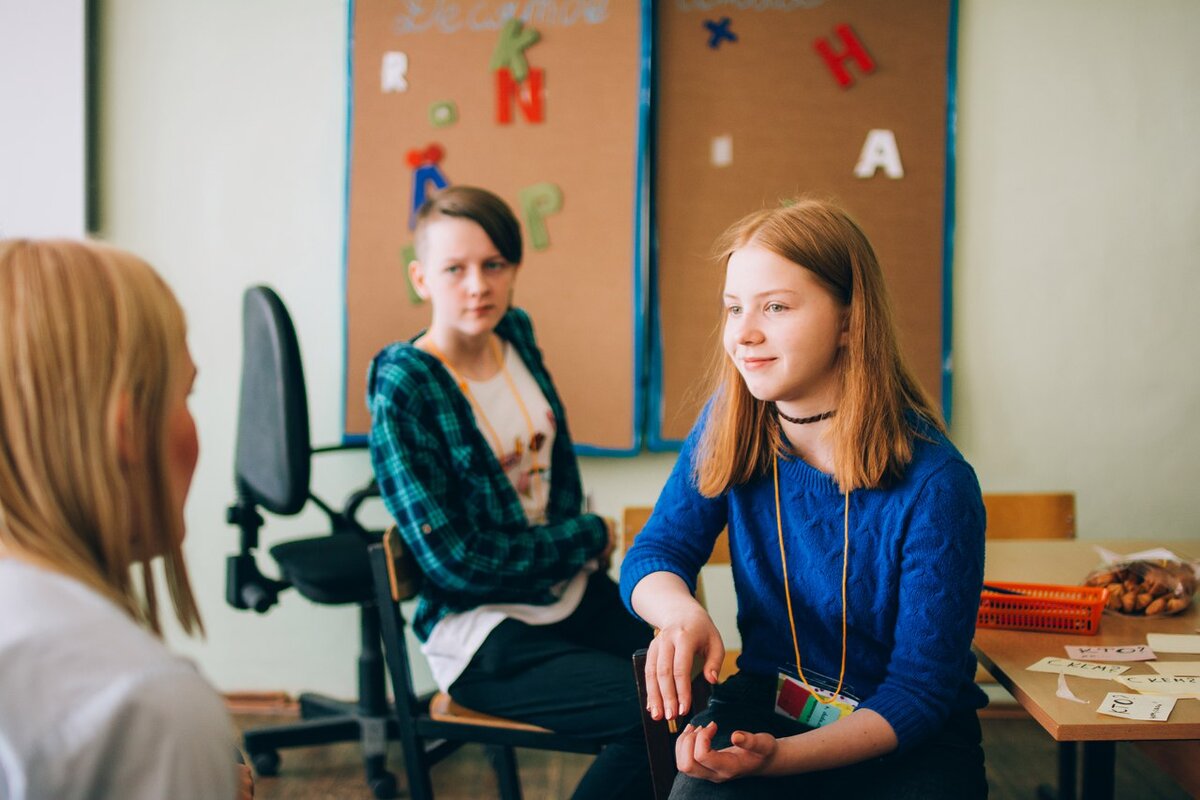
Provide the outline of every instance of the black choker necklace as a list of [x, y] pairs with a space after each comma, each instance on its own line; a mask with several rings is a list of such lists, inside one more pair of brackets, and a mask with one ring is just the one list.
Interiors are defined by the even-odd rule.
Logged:
[[784, 413], [776, 405], [776, 411], [779, 417], [794, 424], [802, 425], [817, 422], [834, 417], [836, 413], [836, 409], [827, 411], [816, 415], [805, 417], [792, 417]]

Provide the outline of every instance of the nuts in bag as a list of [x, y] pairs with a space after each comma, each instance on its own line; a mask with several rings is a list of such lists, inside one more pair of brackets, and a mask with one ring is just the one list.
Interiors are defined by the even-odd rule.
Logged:
[[1176, 614], [1188, 608], [1197, 587], [1197, 564], [1183, 560], [1168, 552], [1171, 557], [1153, 558], [1130, 558], [1105, 565], [1092, 571], [1084, 581], [1084, 585], [1108, 588], [1107, 608], [1126, 615], [1153, 616]]

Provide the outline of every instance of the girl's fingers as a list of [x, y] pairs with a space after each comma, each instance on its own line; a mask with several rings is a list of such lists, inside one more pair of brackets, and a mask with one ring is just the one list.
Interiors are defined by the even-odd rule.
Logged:
[[[674, 665], [676, 654], [673, 644], [661, 644], [656, 658], [654, 679], [659, 693], [662, 713], [667, 719], [673, 719], [677, 716], [678, 704], [674, 678]], [[668, 638], [660, 635], [659, 639]]]
[[716, 723], [714, 721], [696, 731], [693, 749], [694, 759], [701, 762], [706, 756], [712, 752], [712, 741], [717, 729]]
[[704, 676], [709, 683], [715, 685], [718, 681], [720, 670], [723, 664], [725, 653], [723, 645], [719, 635], [714, 628], [709, 637], [705, 662], [703, 669]]
[[770, 755], [774, 746], [774, 738], [769, 734], [761, 733], [757, 734], [744, 731], [736, 731], [731, 737], [731, 744], [741, 748], [757, 755], [764, 756]]
[[693, 762], [693, 752], [695, 733], [695, 727], [689, 724], [685, 726], [683, 730], [677, 738], [675, 744], [677, 767], [682, 772], [688, 772]]
[[659, 720], [663, 719], [664, 704], [658, 681], [658, 670], [657, 666], [662, 644], [659, 640], [655, 639], [649, 646], [645, 666], [645, 681], [647, 700], [647, 709], [652, 719]]
[[708, 780], [712, 780], [717, 777], [711, 770], [696, 761], [695, 756], [696, 739], [700, 730], [689, 724], [676, 740], [676, 763], [678, 771], [691, 776]]
[[676, 648], [673, 663], [673, 675], [675, 692], [677, 700], [677, 713], [681, 716], [687, 712], [691, 701], [691, 671], [693, 656], [692, 652], [684, 648]]

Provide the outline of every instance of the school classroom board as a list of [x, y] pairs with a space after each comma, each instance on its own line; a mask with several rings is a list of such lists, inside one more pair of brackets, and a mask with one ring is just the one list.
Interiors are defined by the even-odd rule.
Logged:
[[413, 337], [429, 323], [429, 308], [412, 293], [407, 278], [413, 211], [430, 192], [451, 183], [485, 186], [505, 199], [521, 219], [526, 254], [518, 275], [514, 303], [530, 311], [541, 348], [569, 414], [572, 436], [584, 452], [631, 453], [640, 448], [639, 375], [643, 370], [645, 260], [641, 257], [645, 120], [647, 112], [649, 4], [630, 0], [544, 0], [537, 2], [354, 0], [351, 9], [349, 159], [347, 198], [345, 432], [349, 438], [367, 433], [370, 422], [364, 399], [366, 370], [374, 354], [390, 342]]
[[625, 454], [678, 447], [703, 402], [720, 319], [721, 268], [712, 258], [713, 243], [729, 224], [752, 210], [807, 195], [833, 199], [849, 209], [874, 243], [888, 280], [903, 350], [925, 388], [950, 412], [950, 320], [956, 3], [950, 0], [898, 4], [884, 0], [526, 0], [522, 2], [357, 0], [352, 4], [346, 270], [347, 333], [345, 431], [353, 439], [370, 426], [362, 392], [370, 356], [391, 341], [416, 335], [430, 315], [407, 286], [412, 211], [427, 193], [450, 183], [472, 183], [496, 190], [521, 216], [527, 252], [514, 299], [531, 312], [546, 359], [569, 411], [574, 438], [584, 453]]
[[835, 199], [857, 219], [875, 247], [887, 278], [904, 353], [928, 392], [949, 410], [949, 271], [951, 227], [953, 86], [955, 7], [951, 0], [765, 0], [759, 1], [671, 0], [659, 4], [657, 17], [653, 221], [657, 241], [655, 265], [657, 312], [651, 345], [648, 444], [653, 449], [670, 449], [686, 436], [706, 396], [706, 372], [718, 343], [722, 268], [712, 259], [714, 242], [730, 224], [751, 211], [804, 195]]

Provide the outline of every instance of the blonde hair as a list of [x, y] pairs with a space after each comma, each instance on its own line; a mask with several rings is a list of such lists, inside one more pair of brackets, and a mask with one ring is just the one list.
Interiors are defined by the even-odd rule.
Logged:
[[[92, 242], [0, 240], [0, 495], [0, 552], [42, 564], [78, 580], [111, 599], [139, 622], [160, 633], [157, 596], [149, 556], [161, 554], [175, 612], [185, 632], [203, 629], [181, 552], [182, 531], [167, 482], [165, 429], [171, 388], [186, 378], [179, 354], [187, 333], [183, 312], [167, 285], [147, 263], [116, 248]], [[140, 561], [140, 590], [135, 589], [131, 566]], [[124, 431], [125, 458], [118, 426]]]
[[[848, 340], [837, 360], [840, 386], [838, 407], [827, 433], [833, 443], [834, 476], [842, 492], [885, 485], [899, 479], [912, 457], [913, 424], [905, 415], [916, 414], [934, 429], [946, 433], [940, 413], [906, 365], [899, 348], [882, 271], [866, 235], [843, 210], [822, 200], [804, 199], [788, 206], [761, 210], [744, 217], [728, 229], [717, 243], [720, 263], [726, 265], [733, 251], [754, 243], [813, 273], [843, 307], [848, 308]], [[701, 494], [712, 497], [765, 473], [783, 444], [773, 404], [756, 399], [750, 393], [731, 359], [720, 349], [712, 371], [713, 399], [693, 467]]]

